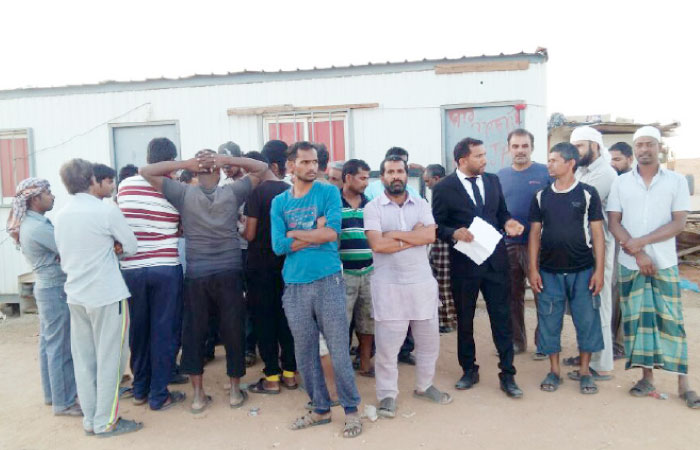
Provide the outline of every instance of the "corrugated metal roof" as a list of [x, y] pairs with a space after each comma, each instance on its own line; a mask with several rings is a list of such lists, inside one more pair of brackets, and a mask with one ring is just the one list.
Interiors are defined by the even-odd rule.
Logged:
[[224, 74], [195, 74], [187, 77], [165, 78], [125, 81], [104, 81], [99, 83], [61, 86], [57, 87], [38, 87], [0, 90], [0, 99], [92, 93], [196, 87], [229, 84], [259, 83], [264, 82], [366, 75], [427, 70], [432, 70], [436, 64], [499, 60], [509, 60], [526, 59], [535, 63], [547, 62], [548, 57], [546, 49], [539, 48], [535, 53], [524, 53], [474, 56], [451, 59], [447, 58], [413, 61], [377, 63], [370, 62], [365, 65], [303, 69], [287, 71], [253, 71], [231, 72]]

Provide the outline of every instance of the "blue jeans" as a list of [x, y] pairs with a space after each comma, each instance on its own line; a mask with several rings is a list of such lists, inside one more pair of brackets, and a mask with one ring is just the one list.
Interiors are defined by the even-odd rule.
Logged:
[[173, 373], [175, 361], [174, 355], [179, 342], [177, 334], [181, 327], [180, 322], [182, 317], [181, 308], [183, 277], [181, 265], [175, 266], [156, 266], [125, 270], [121, 272], [131, 294], [129, 301], [130, 322], [129, 339], [131, 351], [131, 365], [134, 376], [133, 387], [134, 397], [138, 399], [148, 398], [149, 406], [154, 409], [159, 409], [168, 398], [169, 392], [167, 387]]
[[70, 337], [70, 314], [65, 293], [62, 286], [44, 288], [36, 288], [34, 292], [39, 312], [40, 327], [39, 354], [41, 377], [44, 394], [44, 402], [52, 405], [54, 412], [59, 412], [75, 404], [77, 396]]
[[599, 310], [600, 306], [600, 296], [593, 296], [588, 286], [594, 269], [591, 268], [571, 273], [553, 273], [543, 270], [539, 270], [542, 279], [543, 289], [538, 298], [538, 305], [537, 309], [539, 338], [538, 351], [548, 355], [561, 352], [560, 338], [565, 310], [566, 302], [569, 302], [572, 317], [576, 331], [579, 352], [592, 353], [602, 350], [604, 347]]
[[304, 385], [312, 401], [315, 412], [322, 414], [330, 411], [331, 401], [323, 375], [319, 353], [319, 332], [322, 332], [327, 342], [334, 372], [340, 404], [344, 407], [346, 413], [355, 413], [361, 400], [355, 381], [355, 376], [348, 349], [349, 341], [345, 299], [345, 285], [341, 271], [310, 283], [298, 284], [286, 284], [282, 300], [285, 314], [294, 339], [295, 354], [298, 368], [304, 381]]

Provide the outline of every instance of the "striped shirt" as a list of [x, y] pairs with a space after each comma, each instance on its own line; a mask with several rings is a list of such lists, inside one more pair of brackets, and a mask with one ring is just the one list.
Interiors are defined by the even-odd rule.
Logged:
[[371, 272], [373, 268], [372, 252], [367, 240], [364, 230], [363, 210], [369, 199], [362, 195], [359, 209], [354, 209], [341, 195], [342, 204], [341, 217], [341, 231], [339, 237], [339, 252], [345, 274], [360, 276]]
[[135, 255], [121, 259], [121, 268], [125, 270], [155, 266], [174, 266], [180, 264], [178, 252], [178, 228], [180, 221], [180, 215], [176, 208], [166, 200], [164, 196], [153, 188], [142, 176], [136, 175], [122, 181], [119, 186], [117, 199], [119, 207], [133, 231], [138, 241], [138, 250]]

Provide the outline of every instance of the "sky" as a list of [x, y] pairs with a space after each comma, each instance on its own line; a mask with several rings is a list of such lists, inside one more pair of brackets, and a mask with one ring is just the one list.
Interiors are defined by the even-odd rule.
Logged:
[[486, 2], [433, 0], [426, 2], [363, 0], [348, 2], [315, 0], [242, 2], [133, 0], [111, 1], [25, 1], [6, 1], [0, 10], [0, 89], [90, 83], [108, 80], [134, 80], [247, 70], [287, 70], [380, 62], [529, 52], [544, 46], [551, 56], [547, 64], [548, 114], [558, 112], [568, 115], [608, 114], [642, 123], [681, 121], [677, 136], [667, 141], [677, 158], [700, 157], [700, 151], [692, 134], [700, 130], [697, 48], [698, 36], [697, 9], [691, 1], [602, 1], [572, 2], [505, 0]]

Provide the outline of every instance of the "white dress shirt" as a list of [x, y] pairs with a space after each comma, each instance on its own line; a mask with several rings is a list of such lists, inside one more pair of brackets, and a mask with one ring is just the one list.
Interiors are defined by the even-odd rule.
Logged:
[[[476, 201], [473, 190], [472, 183], [466, 178], [474, 178], [471, 176], [466, 174], [458, 169], [456, 173], [468, 194], [476, 206]], [[483, 205], [485, 205], [485, 200], [486, 198], [485, 193], [485, 189], [482, 176], [478, 175], [476, 178], [476, 184], [479, 189], [481, 196]]]
[[[636, 169], [619, 176], [613, 184], [608, 201], [606, 211], [611, 212], [622, 212], [621, 224], [633, 238], [641, 237], [650, 233], [672, 221], [672, 212], [690, 211], [690, 199], [687, 181], [683, 176], [675, 172], [660, 168], [648, 188]], [[665, 269], [677, 265], [676, 240], [674, 237], [667, 240], [645, 246], [644, 250], [650, 257], [658, 269]], [[619, 263], [631, 270], [639, 270], [635, 257], [620, 250], [619, 257]]]

